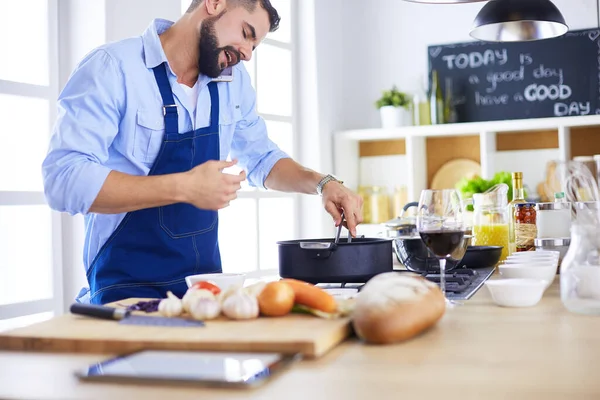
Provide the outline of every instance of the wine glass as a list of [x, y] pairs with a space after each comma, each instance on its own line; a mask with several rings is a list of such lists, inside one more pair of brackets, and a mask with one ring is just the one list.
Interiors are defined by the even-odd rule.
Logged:
[[[457, 191], [453, 189], [443, 189], [441, 190], [423, 190], [420, 195], [419, 206], [417, 217], [417, 229], [421, 238], [426, 246], [439, 260], [440, 272], [440, 287], [445, 297], [446, 297], [445, 270], [447, 258], [456, 250], [463, 240], [464, 233], [464, 220], [463, 209], [460, 197]], [[446, 298], [446, 304], [452, 306], [459, 304]]]

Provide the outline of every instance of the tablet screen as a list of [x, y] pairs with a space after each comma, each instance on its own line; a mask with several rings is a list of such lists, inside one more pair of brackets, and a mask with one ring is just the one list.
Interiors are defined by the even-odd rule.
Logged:
[[298, 357], [288, 357], [275, 353], [235, 353], [213, 352], [177, 351], [152, 351], [148, 350], [111, 359], [91, 366], [78, 376], [86, 378], [117, 378], [121, 380], [151, 380], [206, 383], [238, 384], [251, 385], [267, 378], [279, 369]]

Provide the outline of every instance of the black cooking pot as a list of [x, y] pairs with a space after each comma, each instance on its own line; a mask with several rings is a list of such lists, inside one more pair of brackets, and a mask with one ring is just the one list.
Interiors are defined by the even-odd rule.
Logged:
[[[439, 259], [428, 249], [419, 234], [394, 238], [393, 247], [398, 261], [405, 266], [408, 270], [421, 273], [425, 273], [429, 272], [434, 273], [439, 272]], [[465, 254], [468, 247], [471, 243], [472, 235], [464, 235], [460, 245], [447, 259], [445, 271], [450, 271], [462, 265], [461, 261]]]
[[336, 245], [334, 239], [316, 239], [283, 241], [277, 242], [279, 253], [279, 273], [282, 278], [289, 278], [302, 280], [313, 284], [322, 283], [363, 283], [380, 273], [393, 271], [392, 246], [392, 240], [384, 238], [354, 238], [349, 242], [343, 237]]

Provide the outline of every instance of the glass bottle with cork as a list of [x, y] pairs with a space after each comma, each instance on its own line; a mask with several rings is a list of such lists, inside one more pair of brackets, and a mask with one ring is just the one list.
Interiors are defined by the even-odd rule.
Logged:
[[509, 247], [508, 251], [509, 255], [516, 252], [516, 234], [515, 230], [516, 226], [516, 217], [517, 205], [526, 203], [523, 184], [523, 176], [522, 172], [512, 172], [512, 199], [508, 205], [509, 223]]

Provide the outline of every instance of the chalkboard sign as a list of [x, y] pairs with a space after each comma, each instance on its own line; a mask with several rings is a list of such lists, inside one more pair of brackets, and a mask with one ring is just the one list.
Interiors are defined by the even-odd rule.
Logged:
[[595, 29], [572, 31], [558, 38], [528, 42], [493, 43], [480, 41], [428, 47], [429, 71], [438, 70], [441, 88], [445, 91], [446, 78], [450, 78], [457, 122], [491, 121], [496, 120], [589, 115], [600, 114], [600, 30]]

